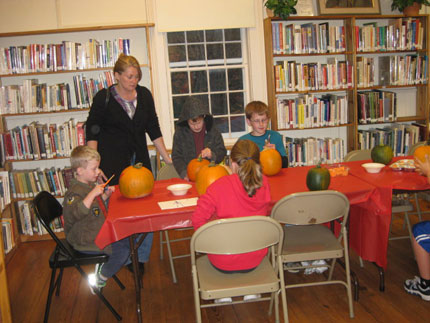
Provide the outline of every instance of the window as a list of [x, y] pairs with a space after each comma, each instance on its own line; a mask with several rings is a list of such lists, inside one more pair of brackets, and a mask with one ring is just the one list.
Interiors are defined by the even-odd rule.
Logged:
[[167, 33], [167, 39], [170, 81], [170, 91], [175, 123], [181, 114], [183, 103], [188, 96], [195, 96], [203, 102], [214, 117], [214, 122], [221, 133], [228, 137], [236, 137], [246, 131], [246, 125], [244, 111], [245, 99], [247, 95], [247, 75], [246, 48], [244, 35], [245, 31], [240, 29], [221, 29], [217, 30], [205, 30]]

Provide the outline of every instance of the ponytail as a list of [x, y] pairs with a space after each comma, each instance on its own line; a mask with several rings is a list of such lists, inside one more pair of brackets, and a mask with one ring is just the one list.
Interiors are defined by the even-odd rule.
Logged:
[[253, 142], [249, 140], [239, 140], [233, 147], [231, 153], [231, 159], [238, 164], [239, 168], [238, 167], [237, 173], [243, 185], [245, 190], [250, 197], [254, 196], [257, 190], [262, 186], [263, 182], [262, 172], [259, 157], [260, 159], [260, 154], [258, 146]]

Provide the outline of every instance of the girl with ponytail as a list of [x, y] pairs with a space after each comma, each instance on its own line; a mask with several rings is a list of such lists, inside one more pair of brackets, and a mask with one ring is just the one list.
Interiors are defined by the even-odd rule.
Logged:
[[[260, 162], [260, 152], [258, 146], [253, 142], [249, 140], [239, 140], [233, 147], [231, 151], [231, 166], [233, 174], [229, 176], [225, 176], [219, 179], [208, 187], [206, 193], [199, 198], [196, 209], [192, 217], [193, 226], [196, 230], [201, 226], [213, 219], [231, 218], [258, 215], [268, 216], [270, 211], [270, 202], [271, 200], [268, 179], [262, 174]], [[267, 253], [267, 248], [249, 253], [232, 255], [208, 255], [210, 261], [215, 268], [223, 272], [233, 273], [236, 272], [247, 272], [251, 271], [257, 267]]]

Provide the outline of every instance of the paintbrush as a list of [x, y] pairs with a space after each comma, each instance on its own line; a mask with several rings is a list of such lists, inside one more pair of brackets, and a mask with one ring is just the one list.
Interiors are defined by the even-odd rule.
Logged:
[[102, 187], [105, 188], [107, 185], [112, 179], [115, 175], [114, 173], [103, 185], [102, 183]]

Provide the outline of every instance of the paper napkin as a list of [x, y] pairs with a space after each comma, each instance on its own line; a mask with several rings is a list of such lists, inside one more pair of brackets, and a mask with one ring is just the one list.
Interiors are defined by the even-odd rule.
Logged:
[[182, 199], [176, 200], [172, 200], [168, 201], [158, 202], [158, 204], [162, 210], [173, 209], [186, 207], [198, 205], [197, 204], [198, 197], [194, 197], [192, 198]]

